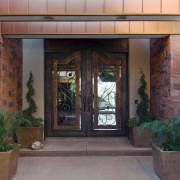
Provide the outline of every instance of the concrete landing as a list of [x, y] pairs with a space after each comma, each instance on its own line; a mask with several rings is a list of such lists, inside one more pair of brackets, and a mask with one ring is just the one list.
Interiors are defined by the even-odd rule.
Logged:
[[54, 138], [46, 138], [43, 149], [39, 150], [21, 149], [20, 156], [23, 157], [49, 157], [80, 156], [151, 156], [151, 149], [149, 148], [135, 148], [135, 147], [131, 145], [130, 141], [126, 138], [118, 137], [106, 137], [100, 138], [95, 137], [91, 138], [87, 137], [83, 138], [58, 138], [60, 137], [56, 138], [52, 137]]
[[19, 162], [16, 176], [12, 180], [160, 180], [154, 172], [153, 165], [152, 156], [118, 156], [114, 157], [104, 156], [106, 157], [100, 156], [85, 156], [83, 157], [27, 157], [19, 158]]

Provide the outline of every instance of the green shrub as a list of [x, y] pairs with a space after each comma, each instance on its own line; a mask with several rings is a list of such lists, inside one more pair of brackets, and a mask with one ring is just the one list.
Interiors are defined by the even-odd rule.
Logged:
[[18, 144], [13, 142], [13, 137], [16, 132], [17, 130], [18, 132], [19, 127], [16, 123], [16, 119], [15, 119], [13, 114], [9, 112], [4, 110], [0, 110], [0, 151], [4, 151], [3, 152], [9, 151], [13, 149], [17, 146], [17, 145]]
[[137, 104], [137, 108], [136, 113], [138, 117], [137, 118], [135, 117], [129, 119], [128, 121], [128, 125], [129, 127], [133, 127], [138, 126], [145, 122], [149, 122], [152, 121], [153, 117], [153, 116], [149, 111], [149, 101], [150, 103], [149, 97], [146, 91], [147, 91], [147, 83], [145, 79], [145, 75], [143, 71], [141, 69], [140, 72], [140, 80], [139, 78], [140, 85], [138, 89], [138, 93], [140, 97], [140, 101], [138, 105]]
[[131, 127], [129, 128], [137, 126], [137, 121], [135, 117], [131, 118], [128, 120], [128, 127]]
[[[35, 93], [35, 89], [34, 91], [33, 84], [34, 80], [32, 72], [30, 72], [29, 78], [27, 82], [27, 85], [28, 91], [26, 95], [26, 99], [28, 104], [28, 107], [24, 110], [23, 111], [23, 117], [22, 115], [23, 120], [29, 120], [30, 122], [29, 126], [36, 127], [40, 126], [43, 122], [43, 119], [41, 118], [37, 118], [32, 115], [37, 111], [37, 107], [35, 102], [33, 98], [33, 97]], [[24, 123], [23, 126], [27, 126], [28, 125], [27, 122], [24, 121], [25, 125]]]
[[139, 81], [140, 81], [140, 85], [138, 89], [138, 93], [140, 97], [141, 100], [140, 101], [137, 107], [137, 114], [139, 117], [139, 124], [146, 122], [152, 121], [152, 116], [149, 111], [149, 101], [150, 103], [149, 97], [146, 91], [147, 91], [147, 83], [145, 79], [145, 75], [143, 71], [141, 69], [140, 72], [140, 76], [141, 74]]
[[31, 127], [32, 126], [30, 121], [28, 119], [24, 118], [23, 113], [21, 112], [17, 112], [15, 115], [16, 120], [16, 124], [21, 127]]
[[179, 116], [172, 120], [166, 120], [156, 121], [144, 123], [141, 126], [142, 129], [150, 129], [153, 135], [153, 142], [159, 146], [162, 150], [167, 151], [180, 151], [180, 116]]

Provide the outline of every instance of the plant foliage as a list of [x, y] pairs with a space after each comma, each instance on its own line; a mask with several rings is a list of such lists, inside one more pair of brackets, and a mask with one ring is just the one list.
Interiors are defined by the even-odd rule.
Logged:
[[36, 104], [33, 98], [33, 97], [35, 93], [35, 91], [32, 84], [33, 84], [34, 81], [32, 72], [30, 72], [29, 81], [28, 79], [26, 86], [27, 84], [28, 91], [26, 95], [26, 99], [29, 105], [29, 107], [25, 110], [23, 112], [24, 116], [27, 117], [32, 117], [32, 114], [36, 112], [37, 108]]
[[19, 128], [13, 115], [9, 112], [4, 110], [0, 110], [0, 151], [7, 152], [5, 151], [9, 151], [13, 149], [18, 145], [12, 141], [14, 140], [12, 140], [15, 133], [18, 129]]
[[142, 129], [148, 129], [152, 131], [153, 137], [153, 142], [159, 146], [162, 150], [167, 151], [180, 151], [180, 116], [179, 116], [172, 120], [170, 120], [156, 121], [144, 123], [141, 126]]
[[100, 73], [99, 76], [102, 82], [115, 82], [116, 76], [117, 75], [113, 72], [104, 71]]
[[24, 118], [23, 113], [21, 112], [17, 112], [15, 115], [16, 120], [16, 124], [21, 127], [28, 127], [32, 126], [30, 121], [29, 120], [29, 119]]
[[139, 117], [139, 124], [143, 123], [144, 122], [148, 122], [152, 120], [152, 116], [149, 111], [149, 101], [150, 103], [149, 97], [146, 91], [147, 91], [147, 83], [145, 79], [145, 75], [141, 69], [140, 72], [140, 85], [138, 89], [138, 93], [140, 97], [141, 100], [140, 101], [138, 105], [137, 106], [137, 114]]
[[[33, 127], [36, 127], [41, 125], [43, 120], [41, 119], [43, 118], [36, 118], [32, 115], [37, 111], [37, 107], [35, 102], [33, 98], [33, 97], [35, 93], [35, 89], [34, 91], [33, 84], [34, 80], [32, 72], [30, 72], [30, 74], [29, 78], [27, 82], [27, 85], [28, 91], [26, 95], [26, 99], [28, 104], [28, 108], [23, 111], [23, 115], [22, 117], [24, 120], [27, 119], [31, 122], [30, 123], [29, 125]], [[26, 126], [29, 124], [26, 123], [22, 125]]]
[[128, 127], [132, 128], [133, 127], [137, 126], [137, 124], [138, 126], [137, 121], [135, 117], [131, 118], [128, 120]]
[[152, 121], [153, 117], [151, 113], [149, 111], [149, 101], [150, 103], [149, 97], [146, 91], [147, 91], [147, 83], [145, 79], [145, 75], [143, 71], [142, 70], [141, 68], [140, 73], [140, 80], [139, 78], [140, 85], [138, 89], [138, 93], [140, 97], [141, 100], [140, 101], [138, 105], [137, 104], [137, 108], [136, 113], [138, 117], [134, 117], [129, 119], [128, 122], [128, 127], [134, 127], [139, 125], [145, 122], [149, 122]]

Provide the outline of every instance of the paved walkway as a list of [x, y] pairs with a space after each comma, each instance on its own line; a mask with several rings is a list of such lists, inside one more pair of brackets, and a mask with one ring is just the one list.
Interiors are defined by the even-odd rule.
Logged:
[[160, 180], [155, 174], [153, 168], [152, 156], [119, 156], [113, 157], [105, 156], [107, 157], [101, 156], [84, 156], [82, 157], [25, 157], [21, 157], [19, 160], [18, 170], [16, 176], [12, 180]]
[[19, 158], [18, 170], [16, 175], [13, 180], [160, 180], [154, 173], [152, 158], [151, 153], [151, 149], [147, 148], [136, 148], [131, 145], [130, 141], [126, 138], [115, 137], [109, 138], [99, 138], [47, 138], [44, 143], [44, 147], [42, 150], [34, 151], [27, 149], [21, 149], [21, 156], [25, 156]]

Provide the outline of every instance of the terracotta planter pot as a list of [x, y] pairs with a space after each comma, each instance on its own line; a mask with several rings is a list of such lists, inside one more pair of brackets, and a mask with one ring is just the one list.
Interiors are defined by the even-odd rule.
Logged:
[[163, 180], [176, 180], [180, 179], [180, 152], [178, 151], [162, 151], [160, 148], [153, 144], [152, 147], [153, 158], [154, 166], [155, 171], [158, 176]]
[[21, 127], [21, 134], [18, 138], [18, 142], [21, 146], [21, 148], [27, 148], [31, 147], [31, 146], [34, 141], [38, 141], [42, 142], [43, 140], [43, 132], [44, 128], [42, 127]]
[[150, 131], [148, 130], [143, 130], [143, 131], [139, 128], [141, 127], [134, 127], [130, 128], [130, 140], [132, 144], [136, 147], [149, 147], [152, 141], [152, 135]]
[[17, 169], [18, 160], [20, 149], [19, 145], [17, 148], [8, 152], [0, 152], [0, 180], [10, 180], [15, 176]]

